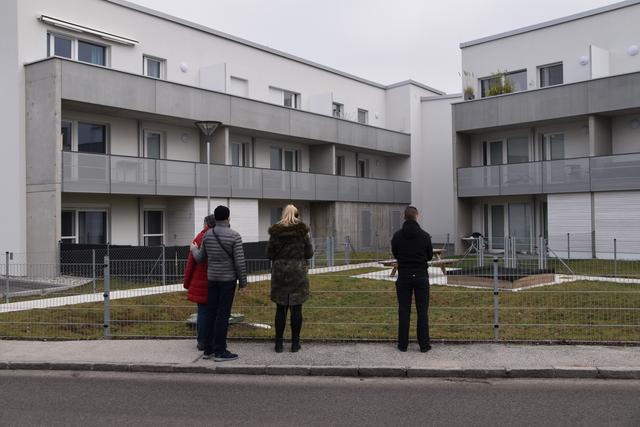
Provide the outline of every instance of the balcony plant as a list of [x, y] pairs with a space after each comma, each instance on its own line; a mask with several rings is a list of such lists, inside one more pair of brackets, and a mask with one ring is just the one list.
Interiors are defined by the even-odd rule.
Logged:
[[475, 92], [474, 88], [475, 78], [474, 73], [464, 70], [462, 72], [458, 72], [462, 80], [463, 86], [463, 90], [464, 100], [471, 100], [475, 99]]
[[474, 88], [470, 86], [466, 86], [465, 88], [464, 86], [463, 92], [464, 100], [471, 100], [475, 99], [475, 93]]
[[508, 76], [506, 71], [499, 71], [491, 75], [489, 88], [487, 96], [494, 96], [504, 94], [512, 93], [514, 88], [513, 82]]

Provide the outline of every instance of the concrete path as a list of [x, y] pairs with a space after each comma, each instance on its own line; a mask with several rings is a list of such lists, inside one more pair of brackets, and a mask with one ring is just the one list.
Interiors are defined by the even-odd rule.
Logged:
[[0, 369], [39, 369], [150, 372], [193, 372], [271, 375], [301, 375], [423, 377], [521, 378], [526, 377], [553, 378], [601, 378], [640, 379], [640, 347], [515, 345], [511, 344], [477, 344], [461, 345], [435, 344], [430, 352], [422, 354], [414, 344], [407, 353], [398, 352], [392, 343], [303, 343], [303, 349], [298, 353], [274, 353], [271, 342], [229, 342], [229, 349], [241, 355], [237, 361], [221, 363], [201, 359], [201, 353], [195, 349], [195, 340], [101, 340], [96, 341], [39, 342], [33, 341], [0, 341]]

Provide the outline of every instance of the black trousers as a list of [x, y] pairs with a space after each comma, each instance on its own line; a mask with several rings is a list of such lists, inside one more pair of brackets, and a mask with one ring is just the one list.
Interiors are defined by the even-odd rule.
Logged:
[[275, 338], [277, 342], [282, 342], [286, 324], [287, 312], [290, 307], [291, 313], [291, 334], [292, 342], [298, 343], [300, 339], [300, 334], [303, 320], [302, 315], [302, 305], [296, 305], [288, 306], [277, 304], [275, 319], [275, 328], [276, 336]]
[[229, 323], [228, 324], [236, 288], [236, 281], [221, 282], [219, 281], [208, 281], [208, 303], [205, 307], [202, 329], [202, 335], [204, 347], [204, 354], [222, 354], [226, 349], [226, 342]]
[[412, 296], [415, 295], [416, 308], [417, 314], [417, 339], [421, 348], [427, 347], [430, 343], [428, 320], [429, 292], [429, 284], [427, 276], [418, 278], [405, 278], [396, 280], [396, 288], [398, 303], [398, 348], [405, 349], [408, 347], [409, 339], [409, 332], [411, 312]]

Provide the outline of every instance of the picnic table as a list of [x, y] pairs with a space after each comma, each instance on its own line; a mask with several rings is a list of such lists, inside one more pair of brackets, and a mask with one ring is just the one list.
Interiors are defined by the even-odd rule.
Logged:
[[[457, 259], [445, 259], [441, 256], [446, 252], [446, 249], [441, 249], [433, 249], [433, 253], [434, 259], [428, 263], [431, 266], [439, 266], [444, 274], [446, 274], [446, 266], [457, 262]], [[396, 260], [388, 260], [379, 262], [384, 266], [392, 267], [392, 271], [390, 273], [390, 277], [394, 277], [397, 272], [398, 265]]]

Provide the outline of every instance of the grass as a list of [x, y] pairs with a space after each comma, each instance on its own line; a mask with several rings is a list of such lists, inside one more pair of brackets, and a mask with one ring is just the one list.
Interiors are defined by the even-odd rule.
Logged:
[[[499, 297], [500, 307], [500, 335], [503, 340], [539, 340], [640, 342], [640, 285], [577, 281], [570, 283], [518, 292], [501, 292]], [[304, 306], [303, 339], [391, 340], [396, 337], [397, 313], [394, 283], [390, 281], [357, 279], [350, 276], [379, 270], [374, 268], [310, 276], [312, 296]], [[433, 285], [431, 289], [430, 308], [431, 335], [433, 339], [456, 340], [489, 340], [493, 338], [494, 295], [491, 290], [457, 288]], [[111, 334], [115, 337], [194, 337], [194, 330], [184, 322], [196, 307], [187, 301], [184, 292], [111, 301]], [[102, 337], [103, 303], [91, 303], [65, 307], [0, 314], [0, 337], [50, 339], [97, 339]], [[273, 324], [274, 304], [269, 300], [270, 285], [268, 281], [250, 284], [247, 291], [237, 294], [233, 310], [244, 314], [246, 324], [231, 325], [230, 338], [271, 338], [274, 331], [251, 327], [247, 323]]]

